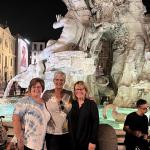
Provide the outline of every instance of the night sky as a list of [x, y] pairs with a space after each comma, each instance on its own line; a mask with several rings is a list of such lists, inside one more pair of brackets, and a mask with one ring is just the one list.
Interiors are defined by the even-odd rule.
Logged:
[[[14, 35], [19, 34], [25, 38], [29, 39], [31, 41], [46, 41], [49, 39], [58, 39], [61, 33], [62, 29], [53, 29], [52, 26], [53, 22], [56, 20], [55, 16], [56, 14], [60, 14], [65, 15], [67, 11], [67, 9], [64, 3], [60, 0], [33, 0], [35, 1], [29, 0], [2, 0], [0, 4], [0, 24], [7, 24], [10, 29], [11, 33]], [[150, 0], [142, 0], [148, 7], [150, 10]]]
[[3, 0], [2, 2], [1, 0], [0, 11], [0, 24], [7, 24], [10, 29], [11, 33], [14, 35], [19, 34], [25, 38], [27, 38], [31, 41], [46, 41], [49, 39], [56, 39], [58, 38], [60, 34], [62, 29], [53, 30], [52, 25], [53, 23], [56, 19], [55, 14], [60, 14], [64, 15], [67, 11], [67, 9], [64, 3], [59, 0], [48, 0], [50, 2], [47, 2], [47, 0], [39, 0], [34, 1], [30, 0], [13, 0], [7, 1], [9, 0]]

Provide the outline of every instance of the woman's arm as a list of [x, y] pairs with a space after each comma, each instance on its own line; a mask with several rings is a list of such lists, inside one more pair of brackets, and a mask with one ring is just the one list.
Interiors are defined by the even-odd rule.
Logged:
[[91, 101], [91, 109], [90, 107], [91, 111], [91, 116], [92, 120], [91, 120], [93, 125], [92, 126], [92, 130], [90, 131], [92, 131], [90, 139], [90, 143], [95, 144], [96, 144], [97, 140], [98, 130], [99, 122], [99, 118], [98, 109], [96, 103], [93, 101]]
[[12, 120], [13, 118], [13, 125], [14, 133], [17, 139], [18, 146], [19, 150], [23, 150], [24, 148], [23, 131], [22, 133], [22, 130], [21, 119], [19, 115], [14, 114]]
[[22, 135], [22, 130], [21, 125], [20, 116], [15, 114], [13, 116], [13, 125], [14, 133], [16, 136], [18, 140]]
[[29, 97], [25, 97], [21, 99], [20, 99], [18, 103], [16, 103], [14, 110], [12, 119], [13, 121], [13, 125], [14, 133], [17, 139], [17, 142], [19, 150], [24, 150], [24, 135], [23, 131], [25, 127], [23, 125], [23, 116], [26, 114], [28, 106], [27, 108], [27, 106], [28, 100], [29, 102]]

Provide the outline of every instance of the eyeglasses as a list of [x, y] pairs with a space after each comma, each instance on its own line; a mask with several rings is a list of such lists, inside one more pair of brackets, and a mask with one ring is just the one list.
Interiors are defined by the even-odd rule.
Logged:
[[140, 107], [140, 109], [144, 110], [148, 110], [150, 108], [148, 107], [144, 107], [146, 108], [142, 107], [144, 108]]

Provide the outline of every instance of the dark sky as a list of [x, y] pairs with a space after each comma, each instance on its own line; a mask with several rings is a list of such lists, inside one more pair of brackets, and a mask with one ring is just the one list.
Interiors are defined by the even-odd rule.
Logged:
[[19, 33], [21, 35], [25, 38], [27, 38], [32, 41], [42, 41], [42, 40], [46, 41], [49, 39], [56, 39], [58, 38], [60, 34], [62, 29], [53, 30], [52, 25], [53, 23], [56, 19], [55, 14], [60, 14], [64, 15], [67, 11], [65, 4], [59, 0], [38, 0], [34, 1], [30, 0], [13, 0], [7, 1], [9, 0], [3, 0], [2, 2], [1, 0], [0, 11], [0, 24], [7, 24], [10, 29], [11, 33], [15, 35]]
[[146, 8], [147, 12], [146, 13], [150, 14], [150, 1], [148, 0], [142, 0], [142, 1]]
[[[46, 41], [49, 39], [57, 39], [61, 33], [62, 29], [58, 29], [54, 30], [52, 27], [52, 25], [55, 20], [55, 16], [56, 14], [60, 14], [64, 15], [67, 11], [65, 4], [60, 0], [10, 0], [2, 0], [0, 4], [0, 24], [7, 24], [10, 29], [11, 33], [14, 35], [19, 33], [21, 35], [25, 38], [27, 38], [32, 41]], [[150, 1], [148, 0], [142, 0], [148, 7], [150, 10]]]

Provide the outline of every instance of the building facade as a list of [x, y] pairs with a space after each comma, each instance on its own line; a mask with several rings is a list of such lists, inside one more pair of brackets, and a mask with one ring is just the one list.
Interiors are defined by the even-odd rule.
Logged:
[[12, 35], [8, 27], [6, 28], [0, 27], [0, 88], [5, 88], [5, 87], [7, 83], [11, 78], [15, 76], [15, 44], [16, 40]]
[[46, 43], [44, 42], [32, 42], [31, 51], [31, 64], [35, 64], [36, 62], [36, 56], [46, 47]]

